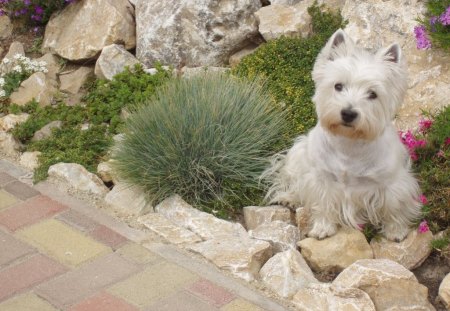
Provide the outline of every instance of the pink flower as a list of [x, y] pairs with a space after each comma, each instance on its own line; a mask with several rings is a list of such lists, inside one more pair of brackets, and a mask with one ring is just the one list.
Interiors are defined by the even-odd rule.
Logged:
[[425, 133], [432, 125], [433, 121], [428, 119], [424, 119], [422, 117], [419, 121], [419, 132], [421, 133]]
[[429, 202], [428, 201], [425, 195], [421, 194], [419, 197], [419, 202], [423, 204], [424, 205], [425, 205]]
[[400, 131], [399, 134], [403, 144], [405, 145], [410, 155], [410, 156], [413, 160], [417, 160], [419, 158], [418, 157], [415, 151], [416, 148], [424, 147], [426, 145], [426, 141], [424, 140], [419, 140], [415, 137], [411, 131], [411, 130], [406, 131], [408, 132], [404, 132]]
[[429, 229], [428, 224], [426, 220], [424, 220], [419, 224], [418, 228], [418, 232], [421, 233], [425, 233], [429, 231]]
[[443, 150], [439, 150], [436, 155], [439, 157], [444, 157], [445, 155]]
[[363, 229], [364, 231], [365, 224], [357, 224], [358, 228], [358, 230], [362, 231]]
[[450, 145], [450, 137], [449, 137], [445, 139], [444, 144], [444, 145], [448, 146], [446, 145]]

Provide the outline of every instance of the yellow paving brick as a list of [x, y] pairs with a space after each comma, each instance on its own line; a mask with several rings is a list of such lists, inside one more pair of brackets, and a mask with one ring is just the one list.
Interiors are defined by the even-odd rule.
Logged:
[[48, 255], [65, 264], [73, 266], [77, 266], [84, 262], [92, 259], [98, 256], [111, 252], [110, 248], [84, 235], [80, 232], [59, 221], [53, 219], [49, 219], [19, 231], [18, 236], [27, 241]]
[[116, 251], [120, 255], [138, 264], [143, 264], [159, 262], [163, 258], [158, 255], [153, 253], [142, 246], [136, 243], [127, 243]]
[[264, 311], [264, 310], [257, 306], [243, 299], [239, 298], [237, 298], [231, 302], [221, 308], [220, 310], [225, 311]]
[[18, 202], [18, 198], [17, 200], [15, 197], [4, 190], [2, 189], [0, 189], [0, 210], [1, 210], [10, 206]]
[[59, 311], [50, 304], [44, 300], [32, 293], [26, 293], [19, 296], [14, 297], [0, 304], [0, 311], [17, 311], [21, 310], [25, 311]]
[[183, 286], [189, 283], [192, 283], [198, 279], [198, 276], [183, 268], [169, 262], [165, 261], [149, 266], [139, 273], [111, 287], [108, 291], [113, 294], [139, 307], [146, 307], [172, 294]]

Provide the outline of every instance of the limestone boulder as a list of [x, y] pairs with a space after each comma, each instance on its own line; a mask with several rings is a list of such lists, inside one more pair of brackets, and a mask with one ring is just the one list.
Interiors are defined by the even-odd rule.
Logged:
[[87, 82], [89, 78], [94, 76], [94, 69], [91, 67], [83, 66], [73, 71], [62, 73], [59, 75], [60, 81], [60, 90], [72, 94], [77, 94], [80, 90], [83, 85]]
[[247, 230], [252, 230], [263, 224], [272, 222], [273, 221], [282, 221], [289, 224], [291, 223], [291, 213], [289, 209], [282, 206], [275, 205], [271, 206], [264, 207], [256, 206], [248, 206], [243, 208], [244, 218]]
[[360, 259], [373, 259], [373, 254], [372, 249], [361, 232], [350, 228], [341, 228], [336, 234], [330, 237], [320, 240], [313, 238], [307, 238], [300, 241], [298, 245], [301, 249], [301, 253], [313, 270], [318, 271], [337, 272], [341, 271], [355, 262]]
[[46, 27], [42, 48], [44, 52], [51, 52], [71, 61], [80, 61], [93, 59], [97, 57], [104, 47], [115, 43], [124, 45], [126, 49], [130, 49], [136, 46], [136, 37], [134, 15], [134, 7], [126, 0], [110, 0], [106, 1], [98, 0], [79, 0], [68, 6], [60, 13], [52, 16]]
[[35, 72], [37, 73], [32, 74], [29, 78], [22, 82], [18, 90], [12, 93], [10, 97], [11, 103], [16, 104], [22, 106], [33, 100], [33, 99], [37, 101], [41, 107], [50, 105], [52, 101], [53, 97], [57, 90], [54, 81], [48, 79], [44, 73], [40, 72]]
[[259, 270], [268, 259], [272, 256], [272, 252], [270, 244], [268, 242], [244, 238], [230, 236], [223, 239], [218, 238], [209, 240], [188, 246], [187, 248], [192, 251], [200, 254], [212, 262], [218, 267], [229, 272], [235, 276], [243, 279], [247, 281], [253, 281], [258, 275]]
[[446, 275], [446, 276], [441, 283], [439, 287], [438, 297], [446, 307], [448, 309], [450, 309], [450, 273]]
[[7, 131], [8, 131], [12, 129], [19, 124], [24, 123], [29, 118], [29, 114], [23, 113], [19, 115], [11, 114], [9, 114], [0, 118], [0, 130]]
[[241, 238], [248, 238], [248, 235], [243, 226], [238, 223], [234, 223], [219, 219], [210, 214], [197, 210], [184, 201], [179, 195], [173, 195], [163, 201], [155, 207], [155, 210], [163, 215], [173, 223], [179, 226], [192, 231], [205, 240], [222, 238], [227, 239], [234, 237]]
[[417, 127], [417, 116], [424, 110], [442, 107], [448, 104], [448, 99], [450, 95], [450, 54], [435, 48], [424, 50], [417, 50], [413, 28], [418, 24], [417, 19], [422, 17], [425, 10], [425, 2], [418, 0], [413, 0], [406, 2], [402, 0], [381, 1], [375, 0], [358, 0], [354, 1], [346, 1], [342, 11], [343, 17], [349, 21], [345, 31], [362, 46], [371, 49], [378, 49], [383, 46], [396, 42], [402, 47], [402, 51], [408, 65], [409, 78], [407, 95], [404, 102], [399, 111], [396, 125], [402, 129]]
[[52, 131], [55, 129], [57, 129], [61, 128], [63, 124], [62, 121], [56, 120], [58, 121], [53, 121], [43, 127], [37, 131], [36, 131], [31, 140], [34, 141], [39, 141], [48, 138], [52, 135]]
[[158, 213], [149, 213], [145, 215], [138, 218], [138, 222], [142, 224], [147, 228], [169, 242], [173, 244], [181, 245], [186, 244], [191, 244], [203, 241], [200, 237], [191, 231], [175, 225], [162, 215]]
[[51, 166], [48, 171], [49, 178], [53, 179], [58, 182], [61, 182], [76, 191], [88, 193], [100, 196], [104, 196], [109, 190], [97, 176], [89, 172], [81, 165], [74, 163], [59, 163]]
[[386, 259], [365, 259], [357, 261], [341, 272], [333, 282], [333, 285], [342, 287], [357, 288], [363, 290], [370, 296], [377, 310], [435, 310], [427, 299], [428, 293], [428, 289], [419, 283], [413, 273], [401, 265], [393, 261]]
[[402, 265], [406, 268], [410, 270], [414, 269], [421, 265], [430, 254], [432, 250], [430, 243], [433, 239], [433, 235], [430, 230], [424, 233], [420, 233], [416, 230], [412, 230], [404, 240], [399, 243], [390, 241], [384, 238], [378, 239], [373, 239], [370, 244], [374, 253], [374, 259], [383, 258], [392, 260]]
[[377, 310], [367, 293], [359, 289], [353, 288], [345, 288], [334, 286], [330, 284], [311, 284], [311, 285], [298, 291], [293, 298], [293, 302], [299, 311], [321, 311], [325, 310], [342, 311], [373, 311]]
[[39, 157], [41, 154], [42, 153], [38, 151], [35, 151], [31, 152], [25, 152], [20, 155], [20, 157], [19, 161], [20, 165], [28, 169], [32, 170], [36, 169], [39, 165]]
[[15, 158], [19, 156], [19, 151], [21, 147], [21, 144], [15, 140], [12, 134], [2, 131], [0, 131], [0, 153], [7, 155], [7, 156]]
[[104, 79], [112, 80], [114, 76], [120, 73], [127, 67], [134, 68], [132, 67], [140, 62], [134, 57], [134, 55], [127, 51], [122, 45], [113, 44], [108, 46], [104, 47], [96, 63], [95, 68], [95, 74], [97, 78]]
[[5, 15], [1, 16], [0, 17], [0, 39], [5, 39], [9, 38], [12, 34], [13, 27], [9, 17]]
[[300, 239], [300, 232], [297, 227], [282, 221], [274, 221], [269, 223], [265, 223], [252, 230], [248, 232], [249, 236], [255, 239], [267, 241], [272, 245], [274, 253], [282, 252], [291, 249], [297, 249], [297, 243]]
[[261, 269], [259, 273], [261, 280], [267, 287], [280, 296], [286, 298], [290, 298], [302, 288], [306, 287], [312, 283], [319, 283], [319, 281], [315, 278], [313, 273], [300, 253], [296, 249], [291, 249], [277, 254], [268, 260]]
[[207, 0], [203, 1], [189, 0], [169, 0], [165, 1], [153, 0], [137, 1], [136, 6], [137, 41], [136, 57], [148, 67], [152, 67], [158, 61], [165, 65], [196, 67], [201, 66], [219, 66], [227, 63], [230, 56], [235, 52], [249, 44], [250, 40], [258, 35], [257, 24], [254, 14], [261, 6], [260, 0], [246, 0], [224, 1]]
[[104, 199], [107, 204], [117, 210], [125, 214], [130, 215], [140, 215], [149, 212], [153, 212], [153, 208], [151, 204], [147, 203], [147, 201], [144, 194], [139, 188], [122, 183], [118, 182], [111, 191], [107, 193]]

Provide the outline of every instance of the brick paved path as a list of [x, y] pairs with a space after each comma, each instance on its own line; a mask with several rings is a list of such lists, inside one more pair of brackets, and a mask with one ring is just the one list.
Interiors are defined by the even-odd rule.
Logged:
[[171, 246], [154, 243], [145, 243], [145, 233], [136, 231], [99, 210], [89, 206], [79, 206], [79, 202], [65, 194], [61, 194], [49, 184], [31, 187], [17, 179], [23, 172], [9, 162], [0, 159], [0, 311], [52, 311], [56, 310], [87, 311], [143, 310], [154, 311], [202, 311], [217, 310], [228, 311], [287, 310], [272, 301], [196, 259], [189, 258]]

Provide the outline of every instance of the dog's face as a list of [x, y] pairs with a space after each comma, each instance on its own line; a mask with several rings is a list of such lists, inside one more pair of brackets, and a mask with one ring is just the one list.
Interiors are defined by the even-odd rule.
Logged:
[[338, 30], [329, 40], [318, 56], [312, 73], [316, 88], [313, 99], [321, 126], [334, 134], [356, 139], [373, 140], [381, 134], [387, 124], [393, 120], [395, 114], [403, 99], [407, 86], [406, 66], [404, 64], [399, 46], [396, 43], [373, 54], [357, 46], [342, 30]]

